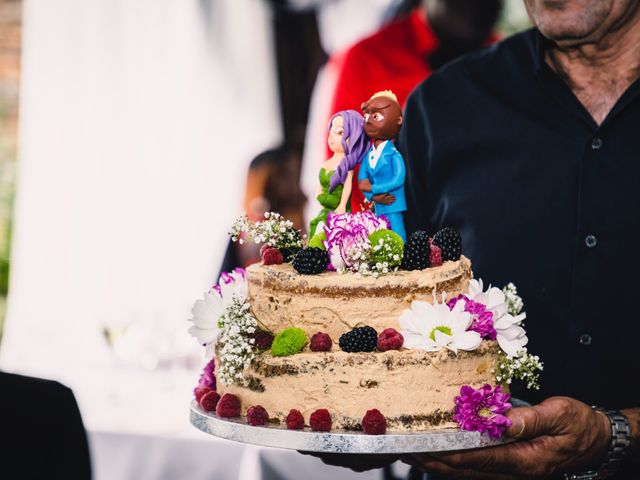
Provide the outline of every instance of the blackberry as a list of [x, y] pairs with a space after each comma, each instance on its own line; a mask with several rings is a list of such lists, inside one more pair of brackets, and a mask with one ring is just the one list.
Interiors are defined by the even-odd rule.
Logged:
[[421, 270], [427, 268], [429, 265], [429, 259], [430, 251], [429, 236], [426, 231], [418, 230], [410, 235], [404, 246], [404, 251], [401, 266], [402, 270]]
[[442, 260], [445, 261], [449, 260], [456, 261], [460, 258], [462, 251], [462, 243], [460, 234], [454, 229], [450, 227], [445, 227], [438, 231], [433, 238], [432, 244], [440, 247], [442, 254]]
[[352, 353], [357, 352], [371, 352], [375, 350], [377, 345], [378, 335], [375, 329], [369, 326], [365, 326], [363, 327], [357, 327], [350, 331], [340, 336], [339, 341], [339, 346], [343, 351]]
[[329, 261], [327, 252], [319, 248], [311, 247], [300, 250], [293, 259], [293, 266], [296, 271], [301, 274], [317, 274], [326, 270]]

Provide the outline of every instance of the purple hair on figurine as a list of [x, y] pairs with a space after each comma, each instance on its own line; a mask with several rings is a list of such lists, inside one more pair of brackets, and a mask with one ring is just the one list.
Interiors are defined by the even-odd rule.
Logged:
[[335, 117], [340, 116], [343, 118], [343, 126], [344, 132], [342, 140], [342, 145], [344, 149], [345, 155], [337, 167], [335, 172], [330, 179], [330, 193], [339, 185], [345, 183], [349, 171], [353, 170], [360, 162], [369, 147], [369, 140], [364, 131], [364, 120], [361, 114], [354, 110], [345, 110], [336, 113], [330, 119], [328, 128], [330, 129], [333, 121]]

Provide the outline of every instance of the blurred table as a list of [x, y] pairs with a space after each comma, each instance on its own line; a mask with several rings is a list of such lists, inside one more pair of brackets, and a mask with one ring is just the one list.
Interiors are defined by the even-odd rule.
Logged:
[[[346, 469], [324, 465], [319, 459], [303, 455], [293, 451], [251, 446], [215, 438], [193, 429], [182, 435], [148, 435], [99, 431], [89, 431], [95, 480], [183, 480], [297, 480], [301, 478], [308, 480], [322, 480], [329, 478], [336, 480], [383, 480], [382, 472], [378, 470], [361, 473], [356, 473]], [[398, 474], [402, 475], [407, 470], [400, 466]]]

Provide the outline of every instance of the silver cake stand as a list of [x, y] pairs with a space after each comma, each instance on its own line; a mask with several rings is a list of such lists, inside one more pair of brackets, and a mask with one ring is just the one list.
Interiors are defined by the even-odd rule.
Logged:
[[251, 426], [241, 419], [223, 419], [201, 409], [194, 400], [191, 405], [190, 421], [193, 426], [204, 432], [220, 438], [256, 445], [313, 452], [367, 454], [394, 454], [464, 450], [498, 445], [507, 442], [503, 440], [496, 440], [477, 432], [470, 432], [453, 428], [419, 432], [378, 435], [370, 435], [358, 432], [347, 431], [315, 432], [308, 430], [289, 430], [282, 426], [272, 425], [260, 427]]

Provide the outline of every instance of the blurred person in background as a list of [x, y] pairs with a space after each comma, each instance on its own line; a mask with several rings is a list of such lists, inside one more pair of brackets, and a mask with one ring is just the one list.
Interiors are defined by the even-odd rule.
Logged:
[[[264, 219], [265, 212], [277, 212], [293, 222], [296, 228], [302, 228], [303, 223], [302, 212], [306, 199], [299, 186], [300, 168], [299, 156], [295, 151], [285, 146], [281, 146], [275, 149], [268, 150], [260, 154], [253, 159], [248, 169], [242, 206], [243, 210], [251, 221], [259, 221]], [[223, 272], [231, 271], [237, 267], [244, 267], [260, 261], [260, 245], [249, 243], [241, 245], [230, 241], [228, 245], [221, 270]]]
[[[345, 51], [333, 56], [329, 61], [338, 72], [337, 81], [331, 102], [331, 113], [347, 109], [356, 109], [375, 92], [392, 89], [402, 106], [416, 85], [438, 68], [459, 56], [495, 42], [498, 38], [494, 30], [503, 6], [503, 0], [405, 0], [400, 4], [393, 19], [376, 33], [360, 41]], [[364, 196], [354, 181], [352, 191], [352, 211], [360, 211], [366, 208]], [[359, 165], [354, 172], [354, 179], [358, 176]]]
[[91, 476], [91, 464], [86, 433], [75, 398], [71, 390], [58, 382], [8, 373], [0, 372], [0, 477], [8, 479], [33, 480], [47, 479], [62, 480], [89, 480]]

